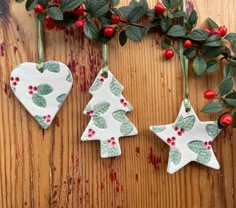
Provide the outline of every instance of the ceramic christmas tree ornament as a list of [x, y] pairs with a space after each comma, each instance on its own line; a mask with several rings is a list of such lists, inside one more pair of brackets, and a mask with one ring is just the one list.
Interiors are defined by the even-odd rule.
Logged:
[[12, 71], [10, 79], [10, 84], [13, 91], [15, 95], [28, 111], [37, 121], [43, 129], [47, 129], [51, 124], [53, 119], [65, 100], [71, 89], [73, 80], [72, 79], [72, 75], [68, 67], [64, 64], [56, 61], [52, 61], [44, 62], [42, 41], [41, 34], [41, 24], [38, 19], [38, 43], [39, 63], [23, 63], [19, 65]]
[[91, 119], [81, 138], [82, 142], [83, 141], [99, 140], [101, 145], [101, 157], [104, 158], [118, 156], [121, 154], [121, 150], [119, 142], [119, 137], [132, 136], [138, 133], [136, 128], [128, 118], [126, 115], [126, 113], [133, 110], [132, 106], [129, 103], [122, 95], [123, 87], [108, 69], [106, 58], [107, 45], [105, 43], [103, 47], [104, 57], [104, 66], [98, 74], [94, 82], [90, 88], [89, 92], [92, 94], [92, 98], [84, 110], [84, 114], [91, 116]]
[[172, 174], [192, 161], [195, 161], [204, 165], [217, 169], [220, 167], [218, 162], [215, 156], [211, 145], [216, 136], [219, 134], [220, 130], [218, 127], [217, 122], [208, 121], [208, 122], [200, 122], [192, 107], [190, 111], [186, 112], [184, 101], [183, 101], [177, 118], [175, 122], [171, 124], [158, 126], [151, 126], [150, 129], [152, 131], [162, 140], [168, 145], [170, 146], [169, 158], [167, 171]]
[[220, 133], [220, 129], [218, 127], [217, 121], [213, 121], [201, 122], [198, 118], [191, 105], [188, 96], [188, 59], [183, 56], [183, 46], [181, 41], [180, 44], [179, 52], [181, 67], [183, 72], [184, 78], [184, 84], [185, 98], [182, 102], [180, 110], [177, 118], [175, 122], [171, 124], [166, 125], [162, 125], [150, 126], [150, 130], [156, 134], [163, 141], [170, 146], [169, 158], [167, 171], [172, 174], [174, 173], [192, 161], [194, 161], [213, 168], [219, 169], [219, 164], [214, 154], [212, 147], [212, 143], [216, 136]]

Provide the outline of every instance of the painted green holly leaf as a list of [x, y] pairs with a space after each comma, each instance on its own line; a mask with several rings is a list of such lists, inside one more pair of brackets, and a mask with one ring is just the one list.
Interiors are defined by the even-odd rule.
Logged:
[[114, 119], [118, 121], [123, 123], [129, 121], [129, 120], [126, 115], [126, 112], [122, 110], [119, 110], [114, 112], [113, 111], [112, 115]]
[[72, 75], [70, 71], [68, 71], [69, 73], [66, 79], [67, 80], [65, 81], [72, 82]]
[[40, 95], [39, 96], [36, 92], [34, 95], [33, 93], [32, 99], [33, 103], [37, 106], [43, 108], [45, 108], [47, 105], [46, 99]]
[[211, 137], [214, 138], [218, 135], [219, 131], [217, 124], [208, 124], [206, 127], [207, 134]]
[[62, 103], [63, 103], [67, 95], [68, 94], [63, 94], [61, 95], [56, 98], [57, 102]]
[[181, 154], [177, 148], [172, 147], [170, 150], [170, 161], [174, 163], [176, 165], [178, 165], [180, 163], [181, 159]]
[[95, 80], [89, 90], [91, 92], [99, 90], [102, 86], [102, 82], [100, 82], [98, 78], [96, 79]]
[[105, 119], [102, 117], [97, 115], [93, 115], [95, 116], [92, 116], [92, 119], [95, 126], [101, 129], [106, 129], [107, 128], [107, 124]]
[[123, 136], [127, 136], [132, 132], [134, 128], [131, 122], [126, 122], [122, 124], [120, 128], [120, 131]]
[[184, 118], [184, 123], [183, 127], [185, 131], [190, 131], [193, 127], [195, 123], [195, 119], [196, 120], [194, 115], [187, 117]]
[[198, 153], [203, 150], [206, 150], [206, 147], [205, 147], [203, 142], [198, 140], [194, 140], [196, 141], [193, 141], [189, 143], [188, 144], [189, 149], [196, 153]]
[[86, 109], [83, 111], [88, 112], [91, 110], [91, 105], [89, 103], [85, 108]]
[[211, 152], [205, 149], [205, 150], [200, 151], [199, 153], [196, 161], [202, 164], [206, 164], [209, 163], [210, 160], [212, 155]]
[[41, 118], [43, 117], [37, 115], [33, 118], [35, 118], [39, 124], [43, 129], [46, 129], [50, 126]]
[[60, 71], [60, 67], [58, 62], [46, 62], [44, 65], [44, 70], [47, 70], [54, 73], [59, 73]]
[[15, 94], [16, 88], [15, 87], [11, 87], [12, 90]]
[[94, 112], [96, 115], [100, 115], [106, 113], [108, 110], [110, 106], [110, 103], [106, 102], [101, 102], [103, 103], [99, 103], [95, 105], [94, 106]]
[[178, 116], [176, 121], [174, 125], [173, 124], [173, 128], [177, 127], [182, 128], [184, 127], [184, 119], [182, 115], [180, 116]]
[[40, 95], [44, 96], [50, 94], [52, 91], [53, 93], [53, 88], [48, 84], [40, 84], [37, 88], [37, 93]]
[[151, 130], [156, 134], [157, 134], [165, 130], [166, 128], [166, 126], [155, 126], [151, 127]]
[[123, 91], [123, 86], [114, 78], [112, 78], [112, 82], [110, 84], [110, 89], [113, 95], [118, 96], [120, 96], [122, 91]]
[[133, 109], [133, 107], [129, 102], [127, 107], [129, 111], [132, 111]]

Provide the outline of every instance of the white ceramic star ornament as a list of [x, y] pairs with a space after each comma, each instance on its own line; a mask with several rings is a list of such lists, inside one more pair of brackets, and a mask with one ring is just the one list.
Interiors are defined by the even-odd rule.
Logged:
[[220, 167], [218, 162], [216, 158], [211, 145], [213, 141], [220, 131], [216, 122], [213, 121], [201, 122], [198, 118], [192, 107], [190, 111], [186, 112], [185, 108], [184, 101], [183, 101], [177, 118], [175, 122], [171, 124], [158, 126], [151, 126], [150, 129], [152, 131], [163, 141], [170, 146], [169, 158], [167, 171], [171, 174], [174, 173], [192, 161], [195, 161], [204, 165], [217, 169]]

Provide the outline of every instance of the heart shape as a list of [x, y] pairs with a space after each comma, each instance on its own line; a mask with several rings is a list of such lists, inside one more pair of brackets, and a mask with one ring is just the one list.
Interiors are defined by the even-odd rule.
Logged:
[[42, 74], [37, 68], [37, 64], [28, 62], [19, 65], [12, 71], [10, 80], [10, 84], [13, 91], [15, 95], [18, 99], [24, 106], [31, 115], [36, 119], [39, 124], [43, 129], [47, 129], [50, 125], [56, 114], [62, 105], [70, 91], [72, 86], [73, 81], [71, 72], [68, 67], [64, 63], [54, 61], [44, 62], [44, 66]]

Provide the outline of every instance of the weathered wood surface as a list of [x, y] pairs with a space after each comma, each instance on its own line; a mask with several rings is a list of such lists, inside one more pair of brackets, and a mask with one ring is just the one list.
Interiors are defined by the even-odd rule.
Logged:
[[[26, 12], [23, 5], [16, 4], [14, 0], [0, 0], [0, 142], [0, 207], [4, 208], [17, 207], [44, 207], [129, 208], [133, 207], [146, 208], [156, 207], [169, 208], [215, 208], [224, 207], [229, 208], [236, 207], [235, 193], [236, 181], [236, 145], [235, 132], [229, 129], [221, 133], [214, 143], [214, 150], [222, 168], [216, 171], [193, 162], [172, 176], [166, 173], [169, 148], [152, 133], [148, 129], [149, 125], [170, 123], [175, 120], [182, 98], [182, 78], [177, 57], [170, 61], [163, 61], [163, 52], [159, 45], [159, 37], [152, 33], [139, 44], [130, 42], [123, 48], [119, 46], [117, 39], [109, 43], [109, 64], [113, 73], [125, 87], [124, 96], [134, 105], [134, 111], [128, 115], [139, 130], [139, 136], [121, 139], [122, 156], [114, 159], [100, 159], [100, 144], [96, 141], [81, 143], [80, 137], [90, 118], [81, 114], [90, 99], [88, 89], [101, 66], [101, 45], [87, 41], [78, 32], [71, 29], [68, 33], [56, 31], [45, 32], [45, 54], [47, 60], [58, 60], [67, 64], [72, 71], [75, 81], [72, 91], [49, 130], [43, 132], [33, 119], [13, 96], [9, 87], [9, 76], [12, 69], [21, 62], [32, 61], [37, 61], [36, 34], [34, 15]], [[231, 32], [236, 31], [235, 11], [236, 1], [232, 0], [195, 0], [194, 5], [199, 14], [199, 27], [204, 27], [206, 19], [209, 15], [220, 24], [225, 24]], [[220, 72], [198, 78], [190, 71], [190, 96], [194, 107], [201, 120], [216, 119], [216, 117], [200, 113], [200, 109], [208, 102], [203, 99], [202, 93], [207, 88], [217, 89], [218, 84], [222, 77]], [[156, 1], [150, 0], [150, 5], [154, 5]], [[127, 4], [129, 0], [123, 0], [122, 4]]]

